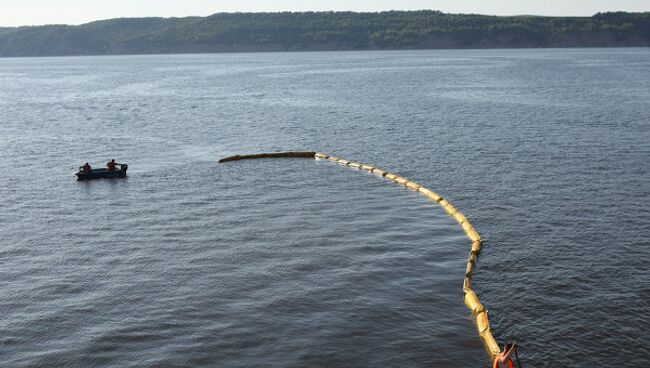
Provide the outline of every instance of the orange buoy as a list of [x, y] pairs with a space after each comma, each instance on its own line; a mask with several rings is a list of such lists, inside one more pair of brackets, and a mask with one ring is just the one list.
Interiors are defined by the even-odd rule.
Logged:
[[513, 368], [513, 362], [511, 356], [516, 346], [515, 344], [505, 344], [503, 352], [498, 353], [494, 360], [493, 368], [502, 368], [504, 367], [509, 368]]
[[505, 367], [509, 368], [513, 368], [513, 363], [511, 359], [509, 358], [505, 359], [503, 362], [497, 357], [494, 362], [493, 368], [501, 368]]

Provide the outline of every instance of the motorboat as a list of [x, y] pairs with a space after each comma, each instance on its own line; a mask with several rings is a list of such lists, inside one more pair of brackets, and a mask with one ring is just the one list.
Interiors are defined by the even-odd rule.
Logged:
[[84, 169], [84, 166], [79, 167], [79, 171], [75, 173], [75, 175], [79, 181], [86, 180], [98, 179], [109, 178], [125, 178], [127, 173], [128, 165], [126, 164], [118, 164], [119, 168], [115, 168], [114, 170], [109, 170], [108, 168], [92, 169], [88, 171]]

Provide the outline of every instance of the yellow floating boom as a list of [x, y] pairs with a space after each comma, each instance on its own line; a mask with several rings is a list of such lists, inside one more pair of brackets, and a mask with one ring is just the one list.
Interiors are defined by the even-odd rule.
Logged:
[[481, 248], [482, 242], [481, 238], [465, 216], [461, 213], [449, 202], [434, 192], [414, 182], [400, 176], [366, 164], [353, 162], [326, 154], [314, 152], [300, 152], [264, 153], [260, 154], [231, 156], [220, 160], [219, 163], [249, 159], [276, 158], [311, 158], [330, 161], [354, 168], [371, 172], [419, 193], [443, 208], [453, 219], [457, 221], [471, 242], [471, 249], [466, 268], [465, 277], [463, 283], [464, 303], [472, 313], [477, 327], [477, 332], [492, 360], [494, 360], [501, 351], [491, 332], [487, 311], [480, 302], [471, 286], [476, 260]]

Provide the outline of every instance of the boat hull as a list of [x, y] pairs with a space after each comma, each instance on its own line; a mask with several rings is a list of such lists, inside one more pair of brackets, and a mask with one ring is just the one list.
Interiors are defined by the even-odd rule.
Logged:
[[75, 175], [79, 181], [88, 180], [110, 178], [125, 178], [127, 169], [123, 167], [123, 168], [110, 171], [107, 169], [93, 169], [89, 172], [84, 172], [80, 171], [75, 173]]

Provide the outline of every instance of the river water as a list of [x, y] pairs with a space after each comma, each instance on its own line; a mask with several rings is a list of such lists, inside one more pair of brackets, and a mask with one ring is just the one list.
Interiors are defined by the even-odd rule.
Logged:
[[[231, 154], [294, 150], [315, 150], [384, 168], [419, 182], [446, 197], [471, 220], [485, 242], [473, 283], [488, 311], [497, 341], [517, 340], [524, 367], [596, 367], [614, 361], [625, 367], [644, 367], [650, 360], [650, 280], [647, 260], [650, 255], [650, 49], [629, 49], [495, 50], [231, 54], [0, 59], [0, 359], [6, 367], [478, 367], [490, 365], [460, 294], [469, 243], [458, 225], [437, 206], [421, 196], [375, 176], [323, 161], [283, 159], [217, 164], [218, 159]], [[111, 158], [130, 164], [128, 179], [76, 182], [72, 174], [84, 161], [99, 167]]]

